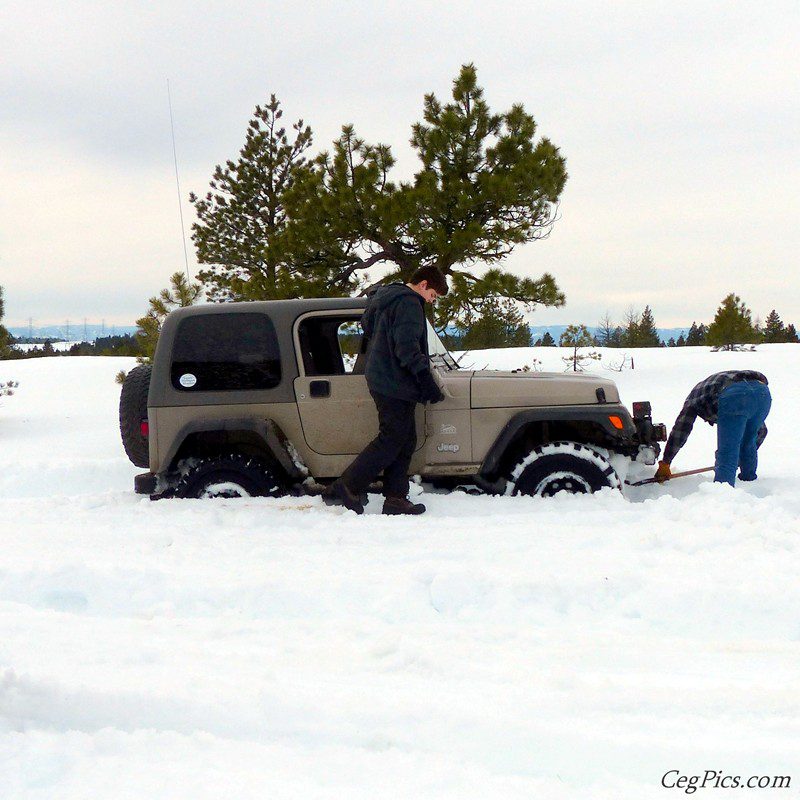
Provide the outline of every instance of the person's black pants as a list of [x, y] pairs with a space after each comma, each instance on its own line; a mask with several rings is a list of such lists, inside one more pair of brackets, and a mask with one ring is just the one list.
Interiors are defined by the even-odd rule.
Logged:
[[371, 392], [379, 416], [379, 433], [356, 458], [344, 472], [341, 479], [350, 490], [357, 494], [365, 491], [383, 470], [384, 496], [389, 497], [406, 497], [409, 491], [408, 470], [416, 445], [415, 409], [416, 403]]

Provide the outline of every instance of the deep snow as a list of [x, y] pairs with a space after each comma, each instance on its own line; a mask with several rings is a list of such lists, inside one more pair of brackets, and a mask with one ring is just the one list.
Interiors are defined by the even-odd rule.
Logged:
[[[672, 423], [690, 386], [707, 374], [730, 366], [760, 369], [770, 377], [774, 400], [757, 483], [730, 489], [701, 476], [620, 493], [546, 500], [423, 493], [430, 512], [422, 519], [381, 518], [376, 497], [363, 518], [323, 506], [317, 498], [157, 502], [136, 496], [117, 430], [115, 372], [133, 365], [131, 359], [71, 357], [0, 363], [0, 381], [19, 380], [15, 396], [0, 398], [0, 511], [4, 532], [0, 558], [0, 797], [5, 798], [516, 798], [643, 798], [668, 796], [660, 777], [673, 768], [690, 775], [713, 769], [736, 775], [792, 775], [792, 797], [800, 784], [800, 661], [800, 496], [796, 488], [796, 406], [800, 381], [800, 346], [772, 344], [752, 353], [710, 353], [705, 347], [633, 351], [636, 369], [614, 374], [625, 402], [650, 398], [656, 420]], [[541, 359], [545, 368], [562, 369], [562, 349], [470, 352], [463, 363], [506, 369]], [[700, 421], [674, 468], [705, 466], [713, 462], [714, 430]], [[620, 360], [621, 351], [604, 351], [604, 363]], [[748, 795], [717, 790], [713, 797]]]

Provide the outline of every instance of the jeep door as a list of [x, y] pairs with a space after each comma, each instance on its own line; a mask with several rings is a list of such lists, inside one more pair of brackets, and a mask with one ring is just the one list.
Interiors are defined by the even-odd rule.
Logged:
[[[295, 379], [294, 386], [304, 438], [309, 448], [322, 455], [357, 455], [378, 433], [378, 416], [363, 373], [365, 358], [360, 352], [361, 346], [360, 312], [321, 311], [305, 314], [297, 320], [294, 330], [295, 351], [297, 355], [299, 377]], [[416, 412], [418, 450], [425, 444], [424, 407], [419, 405]]]

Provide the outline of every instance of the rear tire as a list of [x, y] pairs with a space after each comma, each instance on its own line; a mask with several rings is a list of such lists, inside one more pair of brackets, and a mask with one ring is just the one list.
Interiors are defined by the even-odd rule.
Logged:
[[621, 481], [611, 464], [598, 452], [587, 446], [572, 442], [557, 442], [536, 448], [514, 468], [509, 483], [513, 495], [549, 497], [561, 492], [576, 494], [592, 493], [606, 488], [621, 489]]
[[174, 497], [199, 499], [210, 498], [263, 497], [278, 497], [287, 493], [275, 470], [267, 461], [238, 453], [224, 455], [204, 458], [192, 462], [185, 471], [171, 493]]
[[143, 421], [147, 420], [147, 407], [149, 387], [152, 370], [152, 365], [140, 365], [131, 370], [126, 376], [123, 383], [120, 397], [119, 412], [119, 420], [120, 430], [123, 446], [128, 457], [135, 466], [146, 469], [149, 465], [149, 443], [148, 438], [142, 435], [141, 426]]

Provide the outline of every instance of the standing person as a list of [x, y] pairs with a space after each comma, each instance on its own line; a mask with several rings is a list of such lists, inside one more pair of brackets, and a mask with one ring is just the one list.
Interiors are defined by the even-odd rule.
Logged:
[[767, 378], [760, 372], [746, 370], [720, 372], [710, 376], [696, 385], [689, 394], [670, 434], [655, 477], [663, 481], [670, 477], [672, 460], [686, 441], [697, 416], [717, 428], [717, 448], [715, 462], [715, 481], [735, 485], [736, 467], [740, 467], [739, 478], [744, 481], [756, 481], [757, 451], [768, 433], [764, 423], [771, 406], [771, 396]]
[[379, 416], [379, 433], [325, 493], [327, 499], [340, 501], [347, 508], [359, 514], [365, 510], [360, 496], [383, 471], [384, 514], [422, 514], [426, 506], [408, 501], [408, 468], [416, 446], [415, 412], [417, 403], [442, 401], [443, 395], [431, 372], [430, 366], [424, 305], [448, 293], [446, 277], [435, 267], [424, 267], [417, 270], [407, 283], [393, 283], [380, 288], [372, 295], [362, 318], [363, 336], [368, 343], [365, 377]]

